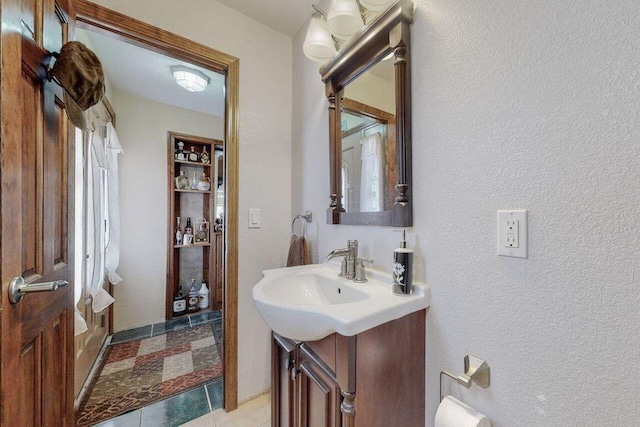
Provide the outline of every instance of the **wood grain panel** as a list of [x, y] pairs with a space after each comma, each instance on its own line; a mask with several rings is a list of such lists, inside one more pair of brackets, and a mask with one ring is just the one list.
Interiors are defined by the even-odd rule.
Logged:
[[306, 342], [305, 345], [313, 351], [327, 366], [332, 371], [336, 372], [336, 340], [337, 334], [332, 334], [320, 340], [311, 342]]
[[26, 420], [31, 420], [24, 426], [39, 426], [40, 422], [39, 401], [39, 394], [38, 394], [40, 379], [40, 372], [38, 363], [40, 350], [39, 338], [27, 344], [23, 349], [19, 363], [19, 383], [15, 385], [15, 390], [19, 395], [18, 401], [21, 402], [22, 409]]
[[[41, 189], [42, 183], [42, 146], [41, 141], [42, 137], [41, 126], [26, 126], [22, 128], [22, 213], [22, 222], [24, 226], [22, 236], [22, 276], [28, 278], [42, 273], [42, 193]], [[39, 112], [42, 112], [41, 98], [38, 86], [27, 73], [22, 73], [22, 92], [25, 105], [24, 116], [29, 123], [38, 123]]]
[[311, 427], [337, 427], [341, 425], [341, 418], [340, 408], [341, 396], [339, 387], [334, 373], [324, 361], [309, 347], [308, 343], [301, 343], [298, 348], [299, 362], [299, 413], [298, 421], [300, 426]]
[[67, 135], [66, 118], [63, 105], [60, 99], [56, 97], [54, 113], [54, 119], [51, 124], [55, 126], [48, 134], [56, 137], [48, 141], [47, 147], [45, 147], [45, 160], [52, 162], [53, 169], [58, 172], [54, 174], [48, 174], [50, 181], [47, 181], [47, 185], [51, 187], [50, 201], [52, 227], [54, 231], [54, 235], [52, 256], [54, 269], [59, 268], [67, 262], [67, 216], [68, 194], [67, 185], [68, 179], [67, 174], [68, 166], [67, 161], [68, 157], [67, 146]]
[[332, 401], [331, 388], [323, 379], [320, 374], [316, 373], [309, 364], [304, 363], [300, 366], [301, 396], [301, 421], [300, 425], [308, 427], [332, 427], [331, 406]]
[[[9, 303], [5, 287], [11, 278], [24, 275], [28, 283], [72, 279], [72, 268], [53, 269], [53, 261], [54, 235], [65, 233], [72, 225], [73, 219], [67, 215], [67, 207], [58, 206], [59, 217], [72, 223], [55, 230], [49, 195], [66, 186], [68, 160], [59, 161], [60, 155], [45, 156], [45, 148], [52, 140], [57, 148], [62, 144], [69, 156], [73, 151], [60, 128], [67, 127], [61, 105], [54, 105], [54, 93], [61, 93], [58, 86], [42, 78], [42, 64], [46, 54], [43, 44], [45, 40], [51, 50], [59, 51], [66, 33], [65, 14], [52, 0], [2, 0], [2, 27], [1, 38], [2, 72], [0, 76], [2, 91], [0, 98], [1, 122], [0, 153], [2, 166], [0, 170], [2, 219], [0, 234], [0, 258], [3, 289], [0, 314], [0, 380], [1, 384], [0, 401], [1, 424], [9, 426], [71, 426], [73, 422], [73, 390], [68, 386], [73, 380], [73, 340], [73, 326], [67, 313], [73, 313], [73, 285], [49, 293], [29, 294], [18, 304]], [[69, 236], [62, 244], [73, 246], [73, 237]], [[54, 195], [62, 203], [66, 196]], [[45, 132], [56, 130], [53, 135]]]
[[357, 335], [356, 373], [357, 389], [355, 399], [356, 426], [389, 426], [393, 425], [418, 427], [424, 425], [425, 415], [425, 322], [426, 310], [421, 310], [391, 322], [386, 323]]
[[24, 36], [30, 37], [33, 41], [37, 41], [38, 33], [39, 28], [37, 28], [36, 17], [36, 10], [39, 10], [36, 6], [36, 0], [21, 0], [21, 16], [22, 32]]
[[295, 342], [286, 338], [281, 337], [277, 334], [273, 333], [271, 349], [271, 363], [272, 369], [271, 396], [271, 423], [272, 427], [295, 427], [295, 386], [290, 374], [291, 369], [297, 369], [293, 365], [297, 357], [296, 353], [297, 349]]

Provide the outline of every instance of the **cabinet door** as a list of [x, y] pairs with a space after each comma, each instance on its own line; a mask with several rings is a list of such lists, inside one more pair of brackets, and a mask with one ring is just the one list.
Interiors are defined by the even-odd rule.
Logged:
[[340, 408], [341, 399], [340, 390], [334, 374], [322, 360], [303, 344], [299, 347], [299, 360], [297, 378], [299, 412], [298, 419], [300, 427], [339, 427], [341, 423]]
[[296, 345], [294, 341], [284, 338], [273, 332], [272, 347], [272, 420], [271, 426], [275, 427], [294, 427], [295, 401], [295, 391], [294, 382], [291, 373], [295, 369]]

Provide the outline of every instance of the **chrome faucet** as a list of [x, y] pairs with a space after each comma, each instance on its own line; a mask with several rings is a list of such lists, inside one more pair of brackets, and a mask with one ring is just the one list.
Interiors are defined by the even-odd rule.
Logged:
[[348, 240], [347, 248], [334, 250], [327, 255], [325, 261], [326, 262], [336, 257], [344, 257], [342, 263], [340, 277], [345, 277], [350, 280], [354, 279], [356, 275], [356, 261], [358, 258], [358, 240]]

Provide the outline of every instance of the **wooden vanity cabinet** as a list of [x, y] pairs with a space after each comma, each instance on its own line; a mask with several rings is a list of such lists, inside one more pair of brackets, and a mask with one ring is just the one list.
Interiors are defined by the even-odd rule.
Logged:
[[297, 344], [295, 341], [282, 337], [273, 332], [271, 357], [272, 363], [271, 388], [272, 418], [272, 426], [285, 427], [294, 427], [294, 411], [295, 401], [294, 378], [290, 375], [295, 366], [295, 360], [297, 356]]
[[334, 334], [315, 342], [300, 342], [281, 337], [274, 331], [272, 349], [272, 427], [382, 427], [395, 426], [420, 427], [425, 423], [425, 324], [426, 310], [421, 310], [351, 337]]

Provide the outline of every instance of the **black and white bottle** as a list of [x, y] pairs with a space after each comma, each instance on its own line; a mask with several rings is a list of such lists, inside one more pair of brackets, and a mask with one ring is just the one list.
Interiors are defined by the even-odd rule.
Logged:
[[393, 293], [397, 295], [409, 295], [412, 293], [413, 265], [413, 250], [406, 247], [406, 232], [403, 228], [402, 230], [396, 230], [402, 232], [402, 239], [399, 247], [394, 250], [393, 275]]

